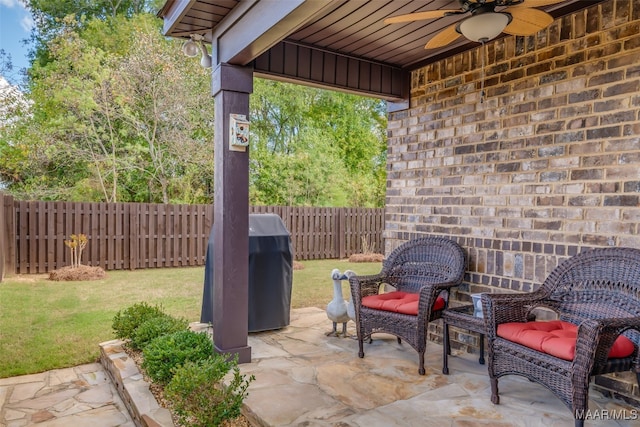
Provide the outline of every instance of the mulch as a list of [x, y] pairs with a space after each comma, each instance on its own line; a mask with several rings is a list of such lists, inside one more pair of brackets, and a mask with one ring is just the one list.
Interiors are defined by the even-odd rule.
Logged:
[[354, 254], [349, 257], [349, 262], [357, 263], [368, 262], [380, 262], [384, 261], [384, 255], [377, 253], [368, 253], [364, 254], [360, 253], [361, 254]]
[[94, 267], [82, 265], [75, 267], [67, 266], [54, 270], [49, 273], [49, 280], [56, 281], [79, 281], [98, 280], [106, 277], [106, 272], [100, 267]]

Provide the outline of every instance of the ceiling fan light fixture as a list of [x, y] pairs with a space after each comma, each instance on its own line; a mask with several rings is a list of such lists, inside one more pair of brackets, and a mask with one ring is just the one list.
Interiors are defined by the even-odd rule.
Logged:
[[511, 14], [504, 12], [487, 12], [476, 14], [460, 22], [456, 28], [458, 32], [471, 41], [480, 42], [484, 43], [498, 36], [512, 20]]

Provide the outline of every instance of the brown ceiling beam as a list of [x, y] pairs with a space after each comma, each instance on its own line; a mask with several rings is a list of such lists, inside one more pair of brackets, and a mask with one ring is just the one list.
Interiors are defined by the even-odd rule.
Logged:
[[257, 0], [247, 0], [238, 4], [219, 24], [213, 31], [212, 42], [214, 53], [214, 60], [218, 63], [227, 63], [237, 65], [246, 65], [273, 46], [282, 40], [328, 6], [328, 2], [321, 0], [290, 0], [278, 2], [276, 8], [273, 1]]

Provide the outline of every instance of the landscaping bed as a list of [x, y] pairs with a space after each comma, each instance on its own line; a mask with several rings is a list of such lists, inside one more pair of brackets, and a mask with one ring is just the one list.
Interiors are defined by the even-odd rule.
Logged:
[[[149, 378], [141, 367], [143, 360], [143, 356], [141, 351], [132, 349], [125, 345], [123, 349], [134, 362], [138, 368], [143, 377], [144, 381], [149, 383], [149, 390], [154, 397], [156, 401], [161, 407], [165, 408], [171, 412], [172, 420], [175, 426], [180, 427], [190, 427], [180, 423], [180, 421], [173, 411], [173, 406], [171, 401], [165, 397], [164, 386], [154, 382]], [[251, 424], [243, 414], [237, 418], [223, 422], [222, 427], [251, 427]]]

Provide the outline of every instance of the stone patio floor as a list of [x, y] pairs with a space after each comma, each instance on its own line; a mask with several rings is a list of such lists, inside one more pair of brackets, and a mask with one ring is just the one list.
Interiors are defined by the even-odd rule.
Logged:
[[[490, 387], [485, 365], [478, 364], [478, 354], [454, 354], [449, 359], [449, 375], [442, 375], [442, 345], [428, 343], [425, 365], [426, 376], [418, 376], [418, 355], [408, 344], [397, 344], [396, 337], [376, 333], [372, 344], [365, 343], [365, 358], [357, 357], [358, 340], [324, 336], [332, 327], [324, 311], [316, 308], [292, 310], [290, 326], [282, 330], [251, 334], [249, 344], [252, 348], [252, 363], [241, 365], [242, 372], [255, 375], [256, 379], [249, 389], [250, 394], [245, 402], [258, 426], [349, 426], [372, 427], [411, 426], [574, 426], [571, 411], [547, 389], [516, 375], [500, 378], [500, 406], [490, 402]], [[586, 426], [640, 426], [640, 410], [617, 400], [608, 399], [592, 389], [590, 405], [594, 419], [586, 422]], [[347, 332], [356, 334], [351, 321]], [[627, 420], [612, 420], [612, 414], [620, 419], [621, 415]]]
[[[420, 426], [573, 426], [572, 413], [544, 387], [517, 376], [504, 377], [500, 381], [501, 405], [493, 405], [490, 400], [489, 382], [485, 366], [478, 364], [477, 355], [455, 353], [449, 360], [450, 375], [442, 375], [442, 346], [429, 342], [426, 357], [426, 376], [417, 375], [417, 354], [409, 345], [397, 343], [394, 336], [375, 334], [373, 344], [365, 344], [365, 358], [357, 358], [357, 341], [350, 338], [327, 337], [324, 333], [332, 329], [324, 311], [316, 308], [292, 309], [290, 326], [281, 330], [250, 334], [248, 343], [252, 348], [252, 363], [241, 365], [241, 372], [256, 375], [245, 401], [245, 414], [256, 426], [359, 426], [363, 427]], [[133, 426], [132, 420], [100, 364], [91, 364], [19, 377], [0, 379], [0, 427], [19, 427], [33, 425], [45, 427], [74, 426]], [[606, 397], [592, 389], [587, 426], [636, 426], [640, 424], [640, 409]], [[347, 332], [354, 334], [354, 327], [350, 325]]]
[[135, 427], [135, 426], [116, 390], [99, 363], [94, 363], [68, 368], [54, 370], [36, 374], [0, 379], [0, 427], [20, 427], [27, 426], [50, 427], [105, 427], [110, 426]]

